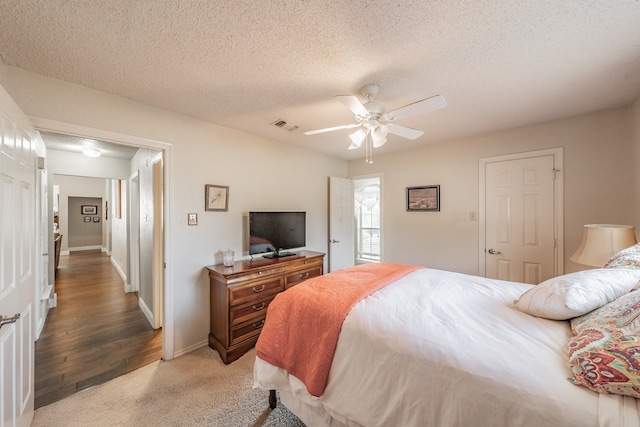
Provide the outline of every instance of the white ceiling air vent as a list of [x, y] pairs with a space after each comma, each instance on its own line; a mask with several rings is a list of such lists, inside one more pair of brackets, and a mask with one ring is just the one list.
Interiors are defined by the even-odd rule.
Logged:
[[299, 128], [298, 127], [298, 126], [290, 124], [285, 121], [281, 119], [279, 119], [275, 121], [271, 124], [277, 127], [282, 128], [289, 131], [293, 131]]

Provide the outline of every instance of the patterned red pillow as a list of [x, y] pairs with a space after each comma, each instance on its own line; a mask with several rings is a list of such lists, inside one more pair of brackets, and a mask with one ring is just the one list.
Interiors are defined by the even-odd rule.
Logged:
[[573, 376], [570, 381], [578, 385], [582, 385], [597, 392], [620, 394], [640, 398], [640, 337], [636, 335], [626, 334], [624, 329], [618, 329], [608, 330], [604, 328], [588, 329], [569, 340], [570, 364]]
[[610, 330], [623, 328], [627, 331], [640, 334], [640, 290], [636, 289], [597, 309], [584, 315], [571, 319], [571, 328], [574, 334], [579, 334], [588, 329], [596, 329], [605, 328]]
[[621, 267], [626, 268], [640, 268], [640, 243], [635, 245], [628, 248], [624, 249], [616, 254], [612, 257], [604, 264], [603, 268], [617, 268]]

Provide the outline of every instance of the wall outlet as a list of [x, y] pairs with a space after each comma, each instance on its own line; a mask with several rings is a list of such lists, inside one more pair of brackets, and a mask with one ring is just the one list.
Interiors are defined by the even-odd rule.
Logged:
[[197, 215], [197, 213], [188, 213], [188, 225], [190, 226], [194, 226], [198, 224]]

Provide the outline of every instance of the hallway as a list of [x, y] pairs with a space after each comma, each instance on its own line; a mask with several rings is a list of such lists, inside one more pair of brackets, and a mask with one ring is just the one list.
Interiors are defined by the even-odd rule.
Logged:
[[35, 365], [35, 408], [45, 406], [77, 392], [134, 370], [162, 358], [162, 332], [151, 327], [138, 305], [137, 293], [125, 294], [123, 281], [111, 263], [110, 258], [99, 250], [91, 251], [74, 252], [60, 257], [60, 263], [56, 274], [55, 287], [58, 300], [57, 307], [50, 310], [43, 330], [36, 344]]

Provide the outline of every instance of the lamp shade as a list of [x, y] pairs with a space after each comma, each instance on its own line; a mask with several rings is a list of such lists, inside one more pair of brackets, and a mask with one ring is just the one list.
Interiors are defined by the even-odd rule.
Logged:
[[627, 225], [601, 224], [588, 224], [584, 226], [582, 242], [576, 251], [570, 258], [571, 261], [581, 264], [597, 267], [602, 267], [606, 262], [610, 258], [618, 252], [637, 243], [635, 235], [635, 227]]
[[359, 148], [367, 135], [366, 131], [362, 129], [360, 129], [350, 135], [349, 136], [352, 142], [352, 144], [347, 148], [350, 149], [355, 149]]

